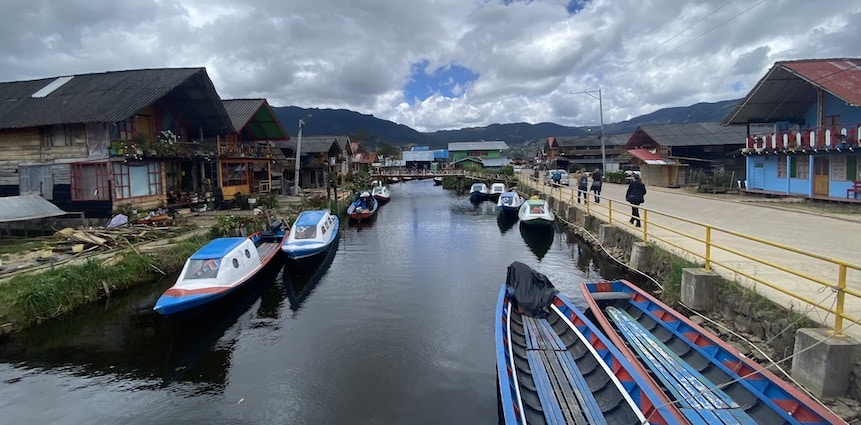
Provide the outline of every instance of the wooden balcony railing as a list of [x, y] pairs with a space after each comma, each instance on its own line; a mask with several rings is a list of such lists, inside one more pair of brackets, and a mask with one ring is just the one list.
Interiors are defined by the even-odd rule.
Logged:
[[861, 124], [849, 124], [837, 126], [824, 126], [813, 128], [766, 133], [748, 135], [746, 142], [746, 152], [752, 152], [794, 150], [805, 150], [858, 149], [861, 142]]

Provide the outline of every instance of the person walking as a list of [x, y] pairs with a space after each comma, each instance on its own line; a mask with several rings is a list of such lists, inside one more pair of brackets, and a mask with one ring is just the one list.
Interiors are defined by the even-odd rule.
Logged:
[[602, 172], [600, 168], [596, 168], [592, 175], [593, 182], [591, 186], [591, 190], [594, 194], [596, 204], [600, 202], [600, 197], [602, 185]]
[[575, 181], [577, 181], [577, 202], [580, 203], [581, 201], [581, 195], [583, 196], [584, 200], [588, 202], [588, 176], [586, 172], [585, 168], [581, 168], [575, 175]]
[[629, 184], [626, 193], [626, 201], [632, 205], [631, 219], [628, 221], [637, 227], [641, 227], [641, 223], [638, 206], [644, 202], [644, 197], [647, 191], [645, 186], [640, 179], [640, 174], [633, 174], [633, 178]]

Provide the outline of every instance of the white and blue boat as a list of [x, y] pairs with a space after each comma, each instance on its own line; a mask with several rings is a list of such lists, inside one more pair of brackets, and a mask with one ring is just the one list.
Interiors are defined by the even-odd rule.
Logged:
[[213, 308], [226, 298], [247, 284], [271, 264], [278, 254], [286, 236], [279, 220], [270, 231], [257, 232], [247, 237], [225, 237], [213, 239], [188, 258], [176, 282], [159, 297], [154, 307], [154, 311], [167, 316], [190, 316], [200, 313], [207, 308]]
[[488, 195], [488, 199], [495, 202], [498, 201], [501, 194], [507, 191], [505, 184], [500, 182], [496, 182], [491, 184]]
[[301, 212], [293, 224], [290, 232], [281, 248], [287, 256], [288, 260], [296, 263], [312, 261], [319, 257], [323, 257], [328, 250], [333, 246], [338, 237], [339, 229], [339, 218], [326, 210], [310, 210]]
[[481, 182], [477, 182], [472, 185], [470, 189], [470, 201], [474, 203], [479, 203], [484, 201], [488, 199], [489, 195], [489, 188], [485, 183]]
[[509, 215], [516, 216], [520, 208], [525, 201], [525, 199], [518, 193], [514, 191], [500, 193], [497, 205], [499, 212]]

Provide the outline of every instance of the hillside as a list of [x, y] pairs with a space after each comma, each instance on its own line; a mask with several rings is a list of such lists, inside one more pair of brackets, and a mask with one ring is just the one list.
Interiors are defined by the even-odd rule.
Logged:
[[[379, 141], [399, 146], [410, 145], [425, 145], [435, 148], [445, 148], [448, 143], [462, 141], [497, 140], [505, 141], [510, 146], [525, 146], [551, 136], [570, 136], [586, 134], [586, 127], [567, 127], [552, 123], [529, 124], [525, 123], [493, 124], [488, 126], [422, 133], [407, 126], [348, 110], [321, 109], [315, 108], [308, 109], [291, 106], [272, 108], [290, 136], [295, 138], [299, 119], [311, 114], [306, 120], [303, 135], [311, 136], [328, 135], [350, 135], [367, 141], [370, 146], [375, 146]], [[666, 108], [622, 122], [604, 124], [606, 134], [618, 134], [631, 133], [640, 125], [656, 124], [702, 122], [721, 122], [741, 100], [740, 99], [711, 103], [700, 103], [685, 107]]]

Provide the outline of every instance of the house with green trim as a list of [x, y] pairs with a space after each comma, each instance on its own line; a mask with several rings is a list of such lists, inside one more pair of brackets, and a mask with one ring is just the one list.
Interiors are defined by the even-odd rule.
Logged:
[[453, 142], [448, 144], [449, 162], [449, 166], [453, 168], [468, 169], [497, 169], [505, 165], [509, 165], [510, 161], [506, 154], [509, 149], [508, 145], [502, 141], [481, 141], [479, 142]]

